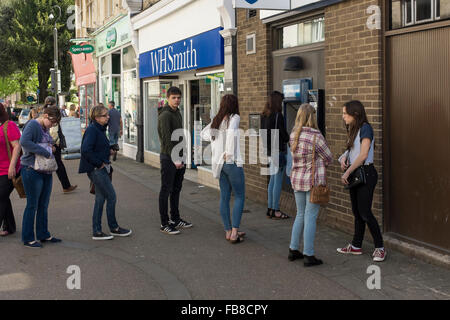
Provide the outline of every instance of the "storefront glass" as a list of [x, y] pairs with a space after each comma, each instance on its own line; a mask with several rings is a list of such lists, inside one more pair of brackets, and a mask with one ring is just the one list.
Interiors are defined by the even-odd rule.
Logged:
[[136, 145], [137, 143], [137, 101], [138, 97], [137, 90], [137, 74], [136, 70], [131, 70], [123, 73], [123, 98], [122, 115], [124, 127], [124, 142], [129, 144]]

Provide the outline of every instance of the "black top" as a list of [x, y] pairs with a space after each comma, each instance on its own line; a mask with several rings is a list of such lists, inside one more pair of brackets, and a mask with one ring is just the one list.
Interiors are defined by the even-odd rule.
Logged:
[[275, 141], [271, 143], [272, 139], [272, 130], [278, 129], [279, 133], [278, 135], [279, 139], [278, 144], [281, 152], [287, 152], [287, 144], [290, 138], [285, 126], [285, 122], [283, 114], [280, 112], [276, 113], [273, 113], [268, 117], [263, 116], [262, 119], [261, 128], [267, 130], [267, 140], [264, 139], [264, 134], [262, 135], [263, 139], [263, 143], [267, 150], [267, 156], [271, 156], [271, 145], [275, 143]]

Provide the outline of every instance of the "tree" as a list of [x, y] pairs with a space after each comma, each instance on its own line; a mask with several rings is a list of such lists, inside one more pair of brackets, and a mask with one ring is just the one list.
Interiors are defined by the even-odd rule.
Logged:
[[[57, 20], [56, 25], [58, 32], [59, 59], [60, 63], [62, 90], [68, 92], [70, 87], [71, 60], [67, 58], [70, 47], [70, 39], [74, 37], [74, 30], [69, 30], [67, 23], [72, 13], [67, 11], [68, 7], [74, 4], [74, 0], [10, 0], [11, 4], [4, 9], [5, 13], [11, 14], [10, 10], [12, 9], [13, 14], [9, 22], [8, 26], [3, 26], [8, 32], [8, 38], [6, 42], [8, 46], [18, 53], [20, 60], [16, 62], [19, 69], [24, 72], [32, 68], [33, 64], [37, 63], [37, 71], [40, 93], [40, 100], [43, 101], [48, 94], [47, 90], [49, 84], [50, 68], [53, 68], [54, 46], [53, 29], [55, 24], [54, 20], [48, 19], [51, 12], [57, 19], [59, 16], [59, 10], [52, 7], [56, 5], [61, 6], [61, 17]], [[17, 60], [14, 56], [10, 58]]]

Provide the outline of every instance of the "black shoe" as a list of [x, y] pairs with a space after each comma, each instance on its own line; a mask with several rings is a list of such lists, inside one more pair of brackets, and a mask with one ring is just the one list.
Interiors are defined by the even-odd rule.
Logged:
[[115, 230], [111, 230], [110, 233], [112, 236], [125, 237], [126, 237], [132, 234], [132, 230], [130, 230], [119, 227], [119, 228]]
[[194, 225], [192, 223], [185, 221], [181, 219], [177, 222], [170, 222], [171, 225], [172, 223], [174, 227], [177, 228], [190, 228]]
[[267, 212], [266, 214], [267, 218], [271, 218], [272, 216], [272, 209], [269, 208], [268, 207]]
[[98, 233], [94, 233], [92, 239], [95, 240], [110, 240], [114, 238], [112, 235], [107, 235], [102, 232], [96, 232]]
[[116, 161], [117, 159], [117, 151], [115, 151], [113, 157], [113, 161]]
[[304, 258], [305, 258], [304, 262], [304, 266], [307, 267], [319, 265], [323, 264], [323, 261], [314, 257], [315, 256], [309, 256], [305, 255]]
[[293, 250], [289, 249], [289, 253], [288, 257], [289, 261], [293, 261], [297, 259], [303, 259], [304, 257], [304, 255], [300, 252], [297, 250]]
[[170, 224], [169, 225], [163, 226], [160, 229], [161, 232], [171, 235], [175, 235], [180, 233], [180, 231], [179, 231]]
[[43, 243], [47, 242], [50, 243], [57, 243], [62, 242], [62, 240], [54, 237], [49, 238], [51, 239], [44, 239], [40, 240], [42, 244]]

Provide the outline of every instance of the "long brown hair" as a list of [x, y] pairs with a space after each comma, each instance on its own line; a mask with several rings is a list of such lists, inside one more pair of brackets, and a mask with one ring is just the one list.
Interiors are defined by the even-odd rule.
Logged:
[[294, 139], [291, 145], [291, 149], [294, 154], [296, 150], [298, 145], [300, 135], [303, 127], [309, 127], [318, 130], [317, 120], [315, 115], [316, 111], [315, 108], [308, 103], [306, 103], [301, 105], [297, 113], [294, 127], [292, 131], [294, 134]]
[[263, 111], [262, 114], [263, 116], [268, 117], [273, 113], [283, 112], [282, 111], [282, 104], [284, 97], [282, 93], [278, 91], [274, 91], [269, 95]]
[[[217, 114], [214, 118], [211, 125], [211, 129], [216, 129], [212, 131], [216, 131], [219, 129], [220, 125], [225, 117], [229, 119], [234, 115], [240, 115], [239, 108], [239, 104], [238, 99], [235, 95], [231, 94], [227, 94], [221, 99], [220, 108]], [[213, 134], [212, 139], [215, 140], [215, 136]]]
[[1, 102], [0, 104], [0, 124], [2, 124], [8, 120], [9, 120], [9, 116], [4, 105]]
[[354, 141], [360, 129], [363, 125], [365, 123], [369, 124], [365, 110], [364, 106], [361, 102], [357, 100], [353, 100], [346, 103], [344, 105], [346, 113], [351, 116], [356, 120], [349, 125], [346, 125], [348, 139], [346, 145], [348, 150], [353, 147]]
[[54, 106], [49, 106], [43, 110], [43, 114], [47, 114], [49, 118], [51, 118], [55, 120], [59, 125], [61, 118], [61, 113], [58, 107]]

